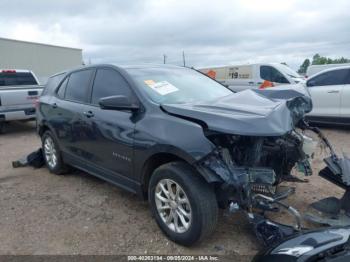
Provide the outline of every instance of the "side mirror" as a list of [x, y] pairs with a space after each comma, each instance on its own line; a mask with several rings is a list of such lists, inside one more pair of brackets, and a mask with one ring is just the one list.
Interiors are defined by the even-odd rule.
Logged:
[[313, 80], [310, 80], [306, 82], [306, 86], [309, 87], [315, 86], [316, 84], [317, 83]]
[[131, 102], [130, 98], [127, 97], [122, 95], [118, 95], [116, 96], [112, 96], [101, 98], [99, 101], [99, 105], [101, 109], [110, 110], [125, 110], [136, 111], [139, 109], [139, 105], [135, 103]]

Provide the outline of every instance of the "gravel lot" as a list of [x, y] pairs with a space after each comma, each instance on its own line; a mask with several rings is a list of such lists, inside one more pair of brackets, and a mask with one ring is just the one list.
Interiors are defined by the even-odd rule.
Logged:
[[[219, 224], [214, 235], [210, 238], [192, 248], [185, 248], [177, 245], [167, 240], [160, 231], [152, 218], [147, 203], [141, 201], [135, 196], [103, 181], [80, 172], [76, 172], [62, 176], [51, 175], [46, 168], [37, 169], [27, 168], [12, 169], [11, 162], [40, 147], [40, 139], [36, 136], [34, 123], [14, 123], [8, 126], [6, 133], [0, 136], [0, 254], [90, 254], [99, 255], [128, 254], [192, 254], [241, 255], [244, 260], [248, 259], [247, 255], [254, 255], [260, 248], [250, 227], [242, 214], [231, 215], [224, 212], [220, 214]], [[340, 196], [343, 191], [314, 174], [308, 184], [297, 184], [296, 194], [290, 198], [288, 202], [300, 210], [305, 210], [307, 204], [330, 195]], [[338, 152], [345, 151], [350, 152], [350, 129], [322, 128], [327, 136], [335, 146]], [[323, 165], [321, 159], [322, 155], [319, 151], [313, 165], [315, 174]], [[278, 216], [279, 219], [286, 219], [283, 214]]]

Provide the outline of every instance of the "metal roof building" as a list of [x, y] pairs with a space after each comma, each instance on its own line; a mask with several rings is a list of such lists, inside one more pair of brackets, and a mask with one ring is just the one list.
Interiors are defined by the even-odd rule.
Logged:
[[49, 76], [55, 73], [82, 65], [83, 62], [82, 57], [82, 49], [58, 46], [38, 43], [32, 42], [22, 41], [4, 38], [0, 38], [0, 69], [25, 69], [32, 70], [43, 84], [44, 84]]

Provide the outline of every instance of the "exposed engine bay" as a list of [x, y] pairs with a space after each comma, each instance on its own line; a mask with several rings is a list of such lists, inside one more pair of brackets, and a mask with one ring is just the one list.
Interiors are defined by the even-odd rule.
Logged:
[[[205, 135], [217, 146], [215, 150], [198, 164], [198, 168], [202, 171], [216, 174], [222, 180], [217, 182], [217, 194], [222, 208], [229, 208], [233, 213], [239, 210], [244, 210], [258, 237], [265, 245], [269, 246], [277, 243], [292, 235], [302, 231], [302, 216], [296, 209], [281, 202], [295, 192], [295, 188], [279, 186], [284, 181], [307, 182], [291, 174], [292, 169], [295, 168], [306, 176], [312, 176], [311, 161], [318, 142], [305, 135], [302, 131], [309, 130], [317, 134], [321, 142], [329, 149], [331, 156], [325, 160], [328, 172], [334, 178], [335, 171], [345, 179], [349, 176], [343, 175], [344, 167], [343, 161], [349, 165], [350, 162], [338, 158], [329, 142], [319, 129], [311, 126], [302, 119], [297, 127], [283, 136], [260, 137], [219, 134], [211, 131]], [[295, 219], [295, 225], [285, 225], [270, 221], [265, 216], [265, 211], [278, 212], [282, 209], [287, 210]], [[303, 218], [324, 224], [325, 221], [307, 215]], [[328, 200], [323, 206], [329, 207]], [[350, 224], [350, 218], [344, 222]], [[348, 225], [339, 223], [334, 225]], [[340, 205], [338, 202], [332, 205]]]

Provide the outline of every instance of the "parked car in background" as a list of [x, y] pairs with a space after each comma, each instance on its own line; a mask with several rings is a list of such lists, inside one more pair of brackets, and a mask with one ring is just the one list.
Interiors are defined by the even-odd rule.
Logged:
[[346, 63], [342, 64], [329, 64], [315, 65], [311, 65], [307, 68], [306, 77], [310, 77], [324, 70], [337, 67], [344, 66], [350, 66], [350, 63]]
[[39, 83], [34, 73], [28, 70], [8, 69], [0, 69], [0, 132], [3, 132], [4, 128], [4, 124], [9, 121], [20, 120], [31, 120], [35, 119], [35, 104], [41, 93], [43, 87], [39, 85]]
[[42, 140], [43, 155], [48, 168], [52, 173], [59, 174], [66, 172], [68, 166], [73, 166], [121, 187], [148, 200], [155, 219], [162, 231], [172, 240], [183, 245], [190, 245], [210, 235], [215, 229], [218, 217], [218, 207], [245, 211], [252, 224], [259, 223], [256, 231], [265, 230], [264, 224], [270, 227], [268, 234], [261, 232], [270, 242], [279, 237], [279, 225], [269, 222], [260, 215], [265, 212], [259, 212], [257, 218], [254, 210], [271, 210], [271, 201], [277, 201], [287, 197], [294, 190], [288, 190], [282, 194], [270, 195], [282, 181], [289, 177], [292, 168], [297, 162], [306, 175], [312, 175], [308, 157], [312, 155], [308, 145], [310, 139], [298, 132], [296, 126], [303, 126], [303, 115], [311, 110], [311, 98], [293, 90], [285, 92], [278, 90], [248, 90], [236, 93], [206, 76], [192, 69], [167, 65], [137, 65], [131, 66], [93, 65], [52, 76], [39, 100], [37, 115], [37, 130]]
[[305, 81], [303, 77], [287, 66], [283, 64], [277, 63], [268, 63], [266, 64], [261, 63], [257, 64], [233, 65], [220, 67], [216, 67], [202, 68], [198, 70], [223, 84], [227, 86], [234, 91], [241, 91], [247, 89], [256, 89], [264, 87], [264, 82], [269, 81], [272, 86], [294, 84], [300, 83]]
[[350, 66], [340, 66], [342, 67], [331, 68], [320, 72], [309, 78], [306, 82], [306, 86], [312, 98], [313, 104], [313, 110], [307, 115], [307, 119], [311, 120], [312, 122], [329, 123], [350, 124]]

